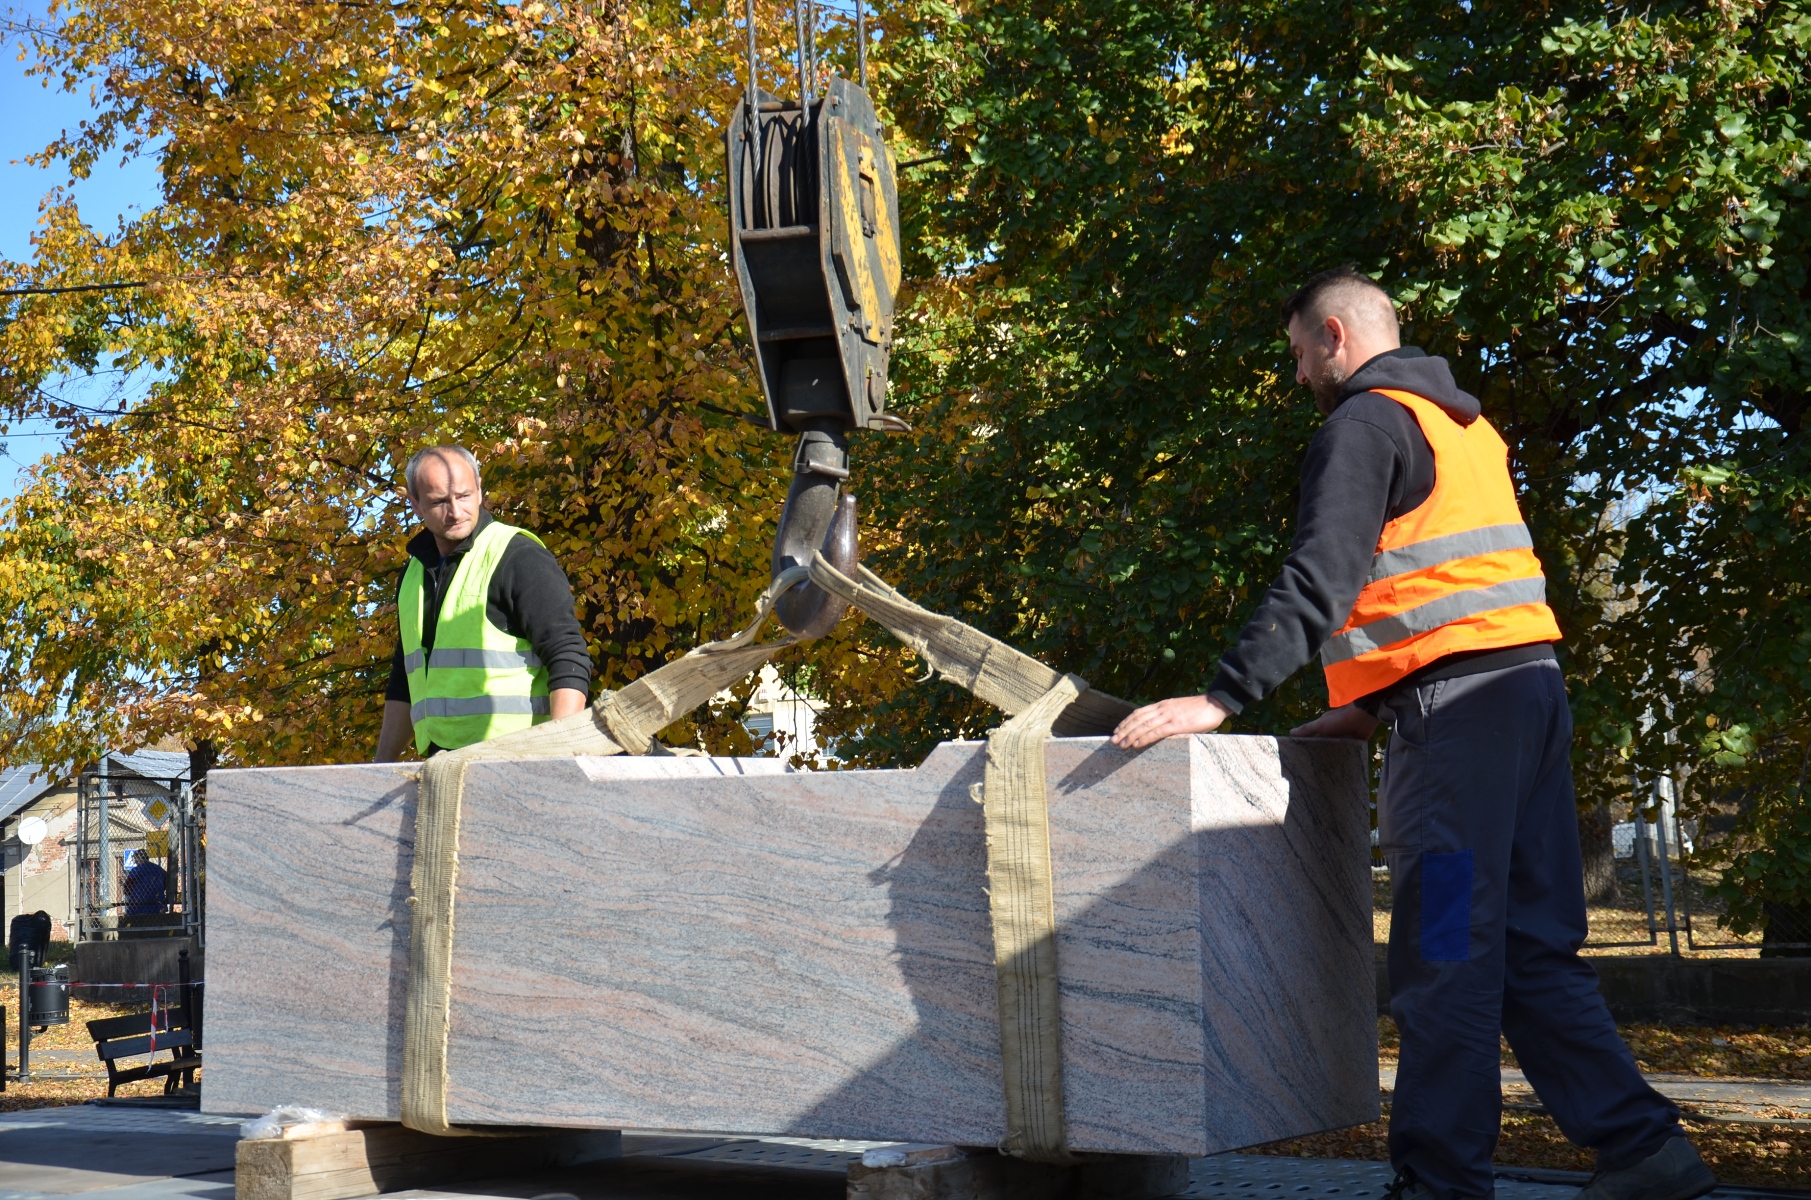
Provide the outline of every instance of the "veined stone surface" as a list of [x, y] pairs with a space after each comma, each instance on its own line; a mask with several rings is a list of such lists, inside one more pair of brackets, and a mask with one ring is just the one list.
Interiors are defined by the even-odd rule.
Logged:
[[[448, 1112], [454, 1122], [629, 1128], [991, 1145], [1005, 1133], [981, 809], [968, 794], [984, 769], [981, 743], [946, 743], [915, 770], [786, 773], [777, 759], [605, 758], [477, 761], [467, 769], [455, 922]], [[1364, 757], [1356, 744], [1213, 736], [1173, 739], [1131, 755], [1098, 738], [1052, 739], [1046, 747], [1057, 914], [1066, 1128], [1075, 1150], [1199, 1155], [1376, 1119], [1378, 1108]], [[415, 767], [377, 765], [220, 771], [210, 776], [207, 1111], [244, 1113], [297, 1103], [373, 1120], [399, 1117]]]

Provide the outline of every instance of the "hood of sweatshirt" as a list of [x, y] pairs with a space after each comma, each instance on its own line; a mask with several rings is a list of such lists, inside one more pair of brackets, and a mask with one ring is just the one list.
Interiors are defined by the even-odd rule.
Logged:
[[1428, 355], [1417, 347], [1409, 346], [1386, 352], [1370, 359], [1355, 371], [1340, 388], [1339, 402], [1361, 393], [1386, 388], [1411, 392], [1441, 405], [1460, 425], [1468, 425], [1480, 416], [1480, 402], [1473, 396], [1459, 389], [1444, 358]]

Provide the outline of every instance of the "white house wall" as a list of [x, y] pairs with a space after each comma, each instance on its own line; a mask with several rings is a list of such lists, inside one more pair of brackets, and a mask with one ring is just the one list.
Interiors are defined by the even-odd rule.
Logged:
[[52, 940], [74, 940], [74, 897], [69, 865], [75, 850], [78, 814], [74, 790], [49, 794], [20, 812], [18, 817], [37, 816], [47, 822], [48, 834], [19, 863], [5, 871], [5, 914], [9, 930], [11, 919], [19, 914], [43, 911], [53, 919]]

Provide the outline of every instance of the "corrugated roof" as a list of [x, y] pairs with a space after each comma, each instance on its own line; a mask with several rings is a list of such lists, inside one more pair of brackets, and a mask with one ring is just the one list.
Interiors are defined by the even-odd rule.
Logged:
[[185, 752], [176, 752], [149, 750], [141, 750], [133, 753], [110, 752], [107, 757], [112, 767], [148, 779], [165, 780], [174, 779], [187, 780], [189, 775], [189, 755]]
[[28, 764], [0, 772], [0, 821], [9, 818], [28, 806], [39, 797], [54, 787], [54, 783], [38, 764]]

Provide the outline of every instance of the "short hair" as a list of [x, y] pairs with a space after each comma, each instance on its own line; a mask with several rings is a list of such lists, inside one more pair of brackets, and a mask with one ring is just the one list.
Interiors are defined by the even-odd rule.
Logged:
[[1282, 320], [1286, 324], [1299, 316], [1306, 322], [1317, 322], [1329, 315], [1344, 315], [1351, 323], [1396, 331], [1398, 326], [1394, 303], [1381, 285], [1349, 264], [1316, 274], [1286, 300], [1281, 310]]
[[429, 457], [445, 460], [450, 457], [463, 461], [472, 471], [475, 481], [480, 487], [482, 482], [480, 463], [470, 451], [460, 445], [444, 445], [425, 448], [419, 451], [410, 459], [405, 468], [405, 476], [408, 494], [414, 497], [417, 493], [417, 480], [421, 464]]

